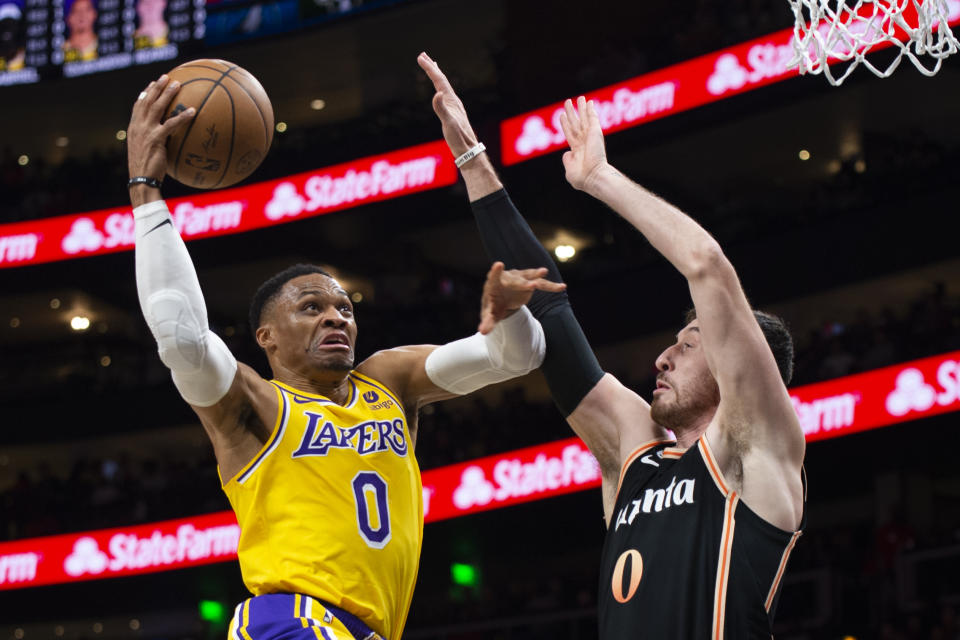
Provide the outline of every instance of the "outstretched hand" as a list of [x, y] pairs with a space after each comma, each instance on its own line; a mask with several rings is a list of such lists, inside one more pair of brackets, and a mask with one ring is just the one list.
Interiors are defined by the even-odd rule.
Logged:
[[179, 90], [181, 85], [176, 81], [170, 82], [168, 76], [163, 75], [158, 80], [151, 82], [134, 103], [130, 122], [127, 128], [128, 167], [130, 177], [144, 176], [162, 180], [167, 170], [166, 142], [169, 136], [178, 132], [194, 117], [196, 110], [191, 107], [164, 121], [164, 116], [171, 102]]
[[565, 169], [566, 178], [573, 187], [579, 190], [588, 190], [590, 183], [607, 164], [603, 134], [593, 100], [588, 103], [582, 95], [577, 101], [577, 108], [569, 99], [564, 102], [564, 112], [559, 116], [562, 130], [571, 149], [564, 153], [562, 159]]
[[432, 100], [433, 109], [441, 122], [443, 135], [454, 157], [458, 157], [477, 144], [477, 137], [469, 121], [464, 105], [453, 89], [449, 81], [437, 64], [424, 52], [418, 56], [417, 61], [419, 65], [425, 72], [432, 82], [436, 92]]
[[534, 291], [559, 292], [565, 290], [566, 284], [553, 282], [544, 278], [548, 271], [546, 268], [541, 268], [518, 270], [505, 270], [503, 262], [495, 262], [489, 270], [483, 291], [481, 311], [481, 321], [478, 329], [480, 333], [485, 335], [492, 331], [496, 323], [510, 315], [529, 301]]

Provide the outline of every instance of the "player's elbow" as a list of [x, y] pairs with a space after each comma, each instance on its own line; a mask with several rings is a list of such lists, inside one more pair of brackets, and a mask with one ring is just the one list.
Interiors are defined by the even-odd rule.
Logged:
[[713, 238], [708, 238], [698, 246], [692, 249], [685, 275], [688, 280], [694, 281], [726, 276], [733, 273], [733, 267], [720, 246]]
[[172, 371], [183, 374], [189, 374], [199, 371], [203, 364], [205, 356], [208, 327], [194, 314], [183, 293], [175, 290], [165, 290], [151, 295], [144, 306], [144, 315], [157, 343], [160, 360]]
[[545, 358], [546, 350], [545, 338], [541, 324], [524, 310], [517, 313], [523, 317], [517, 319], [524, 323], [523, 330], [515, 332], [521, 334], [494, 346], [490, 350], [494, 366], [511, 377], [517, 377], [525, 375], [538, 368]]

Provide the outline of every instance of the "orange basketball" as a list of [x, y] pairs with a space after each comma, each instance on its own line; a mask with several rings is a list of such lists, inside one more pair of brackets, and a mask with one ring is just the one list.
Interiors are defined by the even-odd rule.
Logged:
[[253, 75], [240, 67], [224, 60], [200, 59], [184, 63], [169, 72], [169, 79], [181, 82], [181, 87], [170, 107], [167, 118], [192, 106], [197, 110], [194, 119], [180, 132], [167, 140], [167, 174], [183, 183], [197, 188], [210, 189], [230, 186], [250, 175], [263, 160], [272, 142], [274, 123], [272, 106], [263, 87]]

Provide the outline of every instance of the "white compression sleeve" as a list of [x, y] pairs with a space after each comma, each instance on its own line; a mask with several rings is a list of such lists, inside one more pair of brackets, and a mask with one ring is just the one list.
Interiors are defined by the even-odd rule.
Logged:
[[237, 362], [221, 339], [209, 329], [205, 305], [195, 270], [185, 245], [174, 225], [166, 203], [160, 199], [134, 208], [136, 247], [135, 256], [137, 289], [142, 312], [158, 344], [160, 358], [171, 371], [174, 383], [183, 398], [192, 405], [203, 407], [211, 406], [224, 397], [231, 385], [237, 372]]
[[541, 325], [524, 306], [509, 317], [497, 323], [492, 331], [485, 336], [480, 333], [439, 347], [429, 354], [425, 363], [426, 372], [433, 383], [444, 390], [461, 395], [466, 394], [491, 384], [504, 381], [530, 372], [542, 363], [545, 353], [545, 339]]

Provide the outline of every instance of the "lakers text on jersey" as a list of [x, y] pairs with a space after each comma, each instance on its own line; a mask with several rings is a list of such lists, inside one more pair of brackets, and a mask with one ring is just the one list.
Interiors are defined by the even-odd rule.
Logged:
[[351, 613], [387, 640], [400, 640], [418, 571], [423, 519], [421, 478], [412, 450], [403, 407], [389, 388], [355, 371], [349, 373], [350, 397], [343, 407], [320, 395], [309, 394], [274, 380], [280, 406], [272, 435], [257, 456], [223, 487], [236, 513], [241, 530], [238, 554], [244, 582], [253, 595], [277, 593], [303, 594]]

